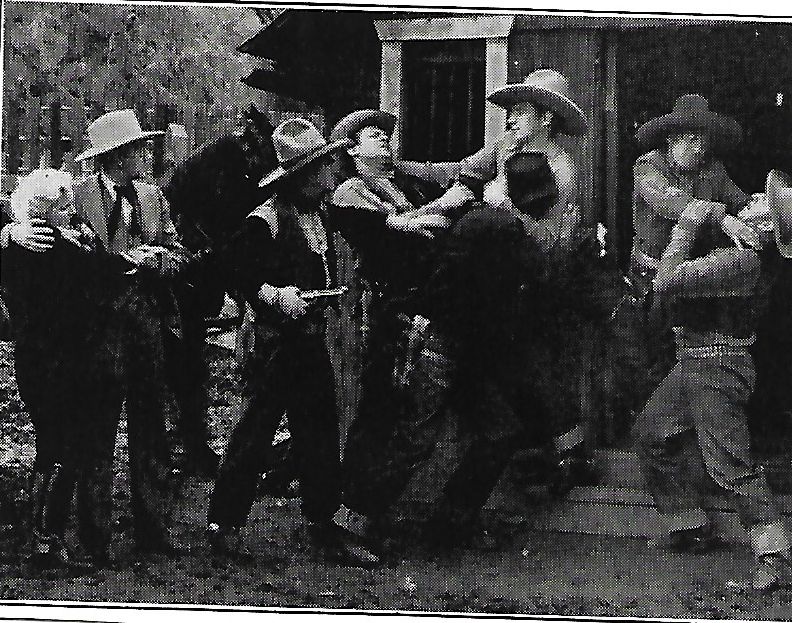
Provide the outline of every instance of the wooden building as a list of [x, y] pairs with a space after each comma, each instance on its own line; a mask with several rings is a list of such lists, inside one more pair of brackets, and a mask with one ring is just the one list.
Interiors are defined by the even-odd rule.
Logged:
[[[562, 140], [580, 165], [579, 194], [586, 224], [605, 223], [615, 279], [629, 259], [632, 242], [632, 164], [640, 154], [633, 138], [638, 127], [650, 118], [670, 111], [678, 95], [697, 92], [707, 97], [713, 110], [735, 117], [745, 130], [743, 145], [722, 156], [733, 179], [748, 192], [761, 192], [768, 169], [776, 168], [792, 172], [792, 23], [560, 15], [307, 10], [290, 8], [239, 49], [268, 61], [245, 80], [249, 85], [296, 99], [322, 112], [326, 129], [354, 108], [375, 107], [395, 113], [400, 121], [394, 139], [400, 158], [421, 161], [455, 161], [498, 139], [503, 131], [505, 111], [486, 102], [486, 94], [503, 85], [522, 81], [532, 70], [545, 67], [559, 70], [569, 78], [577, 101], [589, 119], [588, 137]], [[602, 483], [597, 487], [579, 487], [559, 506], [535, 518], [536, 527], [624, 535], [646, 535], [659, 531], [657, 516], [641, 483], [635, 456], [627, 450], [626, 425], [608, 424], [607, 404], [595, 404], [591, 378], [598, 364], [591, 358], [581, 357], [579, 398], [568, 403], [601, 429], [593, 441], [601, 449]], [[507, 476], [490, 501], [490, 507], [521, 512], [532, 504]], [[431, 476], [415, 479], [419, 497], [432, 497], [436, 481]], [[611, 377], [598, 390], [608, 403], [618, 371], [611, 367]], [[732, 536], [739, 534], [733, 514], [722, 514]], [[341, 382], [347, 410], [355, 410], [349, 403], [349, 382]], [[792, 513], [792, 500], [787, 500], [784, 509]], [[713, 509], [719, 513], [724, 507], [715, 502]], [[340, 331], [349, 338], [349, 324]]]
[[739, 119], [747, 135], [742, 149], [726, 156], [726, 164], [736, 181], [748, 191], [759, 192], [769, 168], [792, 169], [792, 23], [523, 14], [435, 13], [287, 9], [239, 49], [273, 62], [245, 79], [250, 86], [290, 96], [323, 110], [328, 127], [353, 108], [379, 107], [399, 115], [398, 151], [405, 160], [455, 161], [496, 139], [502, 131], [505, 112], [484, 100], [487, 93], [506, 83], [518, 82], [535, 69], [548, 66], [566, 74], [591, 125], [588, 137], [567, 143], [581, 167], [580, 195], [588, 223], [604, 222], [610, 232], [609, 244], [624, 265], [631, 245], [631, 165], [638, 154], [633, 140], [635, 129], [648, 118], [669, 111], [678, 95], [695, 91], [710, 99], [710, 107]]

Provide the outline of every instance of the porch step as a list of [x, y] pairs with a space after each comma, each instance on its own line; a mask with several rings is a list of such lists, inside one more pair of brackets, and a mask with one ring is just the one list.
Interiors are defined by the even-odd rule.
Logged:
[[[524, 453], [518, 454], [490, 497], [484, 510], [486, 516], [497, 521], [522, 524], [533, 530], [621, 537], [653, 538], [663, 534], [663, 528], [652, 498], [646, 489], [635, 453], [627, 451], [603, 450], [595, 453], [595, 459], [600, 470], [600, 481], [599, 485], [577, 487], [563, 498], [551, 500], [545, 487], [541, 485], [525, 486], [518, 476], [520, 466], [530, 459]], [[453, 443], [442, 448], [446, 460], [432, 460], [418, 473], [403, 502], [415, 511], [416, 505], [425, 508], [435, 500], [449, 474], [455, 451]], [[723, 498], [714, 497], [708, 500], [707, 506], [718, 533], [726, 540], [733, 543], [744, 543], [749, 540], [739, 522], [733, 507]], [[778, 496], [776, 500], [788, 524], [792, 521], [792, 496]]]

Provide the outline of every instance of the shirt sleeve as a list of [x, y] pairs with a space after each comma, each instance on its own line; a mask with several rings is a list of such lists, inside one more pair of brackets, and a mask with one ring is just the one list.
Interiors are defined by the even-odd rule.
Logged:
[[748, 296], [753, 292], [760, 275], [760, 261], [756, 252], [749, 249], [728, 248], [716, 249], [701, 257], [690, 260], [691, 252], [696, 235], [695, 226], [682, 221], [673, 228], [671, 241], [661, 257], [654, 289], [660, 294], [668, 297], [689, 298], [703, 298], [737, 296]]
[[642, 157], [637, 160], [634, 169], [634, 190], [646, 203], [650, 208], [664, 218], [672, 220], [678, 220], [686, 206], [694, 199], [692, 195], [675, 186], [671, 182], [663, 173], [650, 159]]
[[558, 189], [559, 197], [558, 203], [562, 205], [573, 203], [577, 200], [577, 174], [575, 162], [571, 156], [564, 151], [558, 158], [553, 169]]

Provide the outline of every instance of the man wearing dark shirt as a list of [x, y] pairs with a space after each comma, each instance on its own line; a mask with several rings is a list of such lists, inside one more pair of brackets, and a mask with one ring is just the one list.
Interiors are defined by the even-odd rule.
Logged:
[[208, 537], [214, 553], [235, 553], [239, 546], [240, 535], [255, 497], [262, 461], [284, 412], [288, 417], [304, 515], [312, 544], [328, 556], [356, 565], [375, 564], [378, 559], [332, 522], [341, 500], [338, 423], [333, 373], [326, 345], [325, 306], [304, 296], [305, 292], [335, 287], [335, 252], [325, 224], [322, 200], [337, 184], [333, 153], [347, 145], [345, 140], [327, 143], [311, 123], [298, 117], [281, 123], [272, 134], [280, 166], [262, 179], [261, 186], [271, 186], [275, 194], [248, 216], [231, 252], [236, 282], [255, 315], [253, 353], [244, 361], [241, 415], [232, 433], [211, 496], [208, 514]]

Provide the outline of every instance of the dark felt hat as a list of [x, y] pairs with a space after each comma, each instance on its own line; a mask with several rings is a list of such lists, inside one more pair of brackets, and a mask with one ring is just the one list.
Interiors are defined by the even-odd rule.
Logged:
[[646, 148], [654, 148], [662, 145], [670, 135], [688, 132], [702, 133], [710, 137], [713, 146], [720, 148], [729, 147], [741, 141], [742, 129], [736, 120], [710, 110], [707, 99], [697, 94], [687, 94], [679, 97], [670, 113], [649, 120], [638, 129], [636, 136], [639, 143]]

